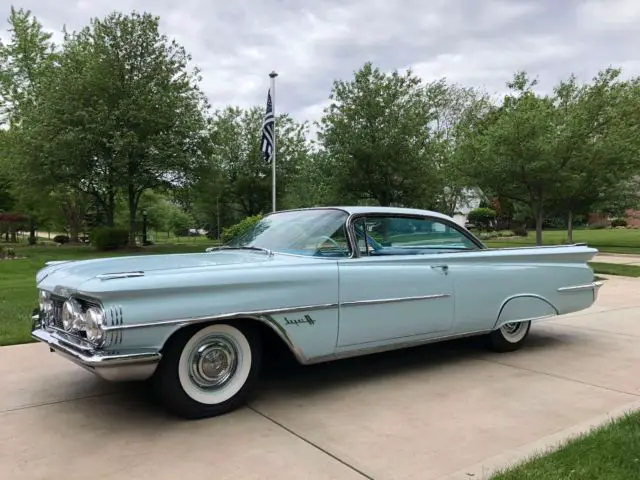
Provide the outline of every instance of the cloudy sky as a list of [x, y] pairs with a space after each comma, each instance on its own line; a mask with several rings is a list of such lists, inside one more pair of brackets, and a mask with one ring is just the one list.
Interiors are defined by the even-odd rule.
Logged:
[[[215, 108], [231, 104], [245, 106], [264, 103], [269, 82], [268, 73], [274, 69], [278, 72], [276, 105], [278, 112], [289, 112], [299, 120], [317, 120], [326, 102], [334, 78], [348, 79], [367, 60], [386, 70], [411, 68], [427, 81], [446, 77], [451, 81], [499, 93], [505, 90], [504, 84], [517, 69], [525, 69], [540, 79], [542, 89], [549, 90], [555, 82], [573, 72], [580, 78], [589, 79], [600, 69], [609, 65], [621, 66], [626, 75], [640, 74], [640, 58], [633, 54], [634, 47], [640, 44], [640, 0], [314, 0], [208, 0], [59, 0], [16, 0], [15, 6], [31, 9], [47, 29], [59, 32], [64, 24], [71, 30], [81, 28], [92, 17], [103, 16], [112, 11], [148, 11], [161, 17], [164, 33], [177, 39], [193, 55], [194, 61], [203, 71], [203, 87]], [[8, 15], [11, 0], [0, 0], [4, 18]]]

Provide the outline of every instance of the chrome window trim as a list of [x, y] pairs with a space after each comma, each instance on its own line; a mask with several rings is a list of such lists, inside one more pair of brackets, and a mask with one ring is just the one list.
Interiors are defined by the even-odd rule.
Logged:
[[[360, 217], [371, 218], [407, 218], [421, 220], [425, 220], [443, 223], [456, 231], [476, 245], [479, 249], [470, 251], [488, 250], [488, 248], [477, 238], [470, 232], [451, 220], [443, 218], [436, 217], [429, 215], [423, 215], [411, 213], [373, 212], [361, 212], [350, 214], [347, 220], [349, 235], [350, 240], [352, 244], [352, 248], [355, 255], [348, 258], [362, 258], [357, 247], [357, 240], [355, 232], [355, 223]], [[464, 253], [469, 251], [467, 249], [458, 253]]]
[[311, 255], [306, 255], [284, 252], [276, 250], [272, 250], [272, 253], [299, 258], [308, 258], [318, 260], [322, 260], [337, 261], [349, 258], [354, 258], [354, 253], [355, 251], [349, 235], [348, 222], [351, 215], [348, 211], [343, 208], [335, 207], [309, 207], [307, 208], [301, 208], [278, 211], [269, 213], [264, 216], [263, 219], [275, 215], [283, 213], [307, 211], [328, 210], [332, 210], [342, 212], [347, 215], [347, 217], [343, 225], [346, 231], [347, 242], [348, 242], [351, 252], [349, 256], [337, 257], [323, 257]]

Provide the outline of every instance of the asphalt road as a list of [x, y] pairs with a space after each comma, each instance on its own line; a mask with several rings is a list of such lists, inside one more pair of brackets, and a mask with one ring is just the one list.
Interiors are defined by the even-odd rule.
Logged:
[[13, 480], [62, 479], [169, 479], [207, 477], [221, 479], [394, 479], [485, 478], [494, 469], [511, 463], [615, 415], [640, 406], [640, 279], [607, 279], [596, 305], [587, 311], [534, 325], [528, 346], [515, 353], [501, 355], [485, 351], [476, 341], [466, 340], [308, 367], [286, 364], [268, 372], [259, 391], [248, 408], [217, 418], [191, 422], [174, 419], [149, 402], [140, 387], [110, 385], [47, 351], [47, 347], [38, 344], [0, 348], [0, 478]]

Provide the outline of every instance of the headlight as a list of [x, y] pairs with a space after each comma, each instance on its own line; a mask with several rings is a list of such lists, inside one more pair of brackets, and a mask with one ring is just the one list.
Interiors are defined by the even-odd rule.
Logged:
[[74, 299], [69, 299], [63, 304], [61, 317], [64, 329], [70, 332], [76, 332], [83, 329], [85, 321], [80, 304]]
[[53, 309], [53, 302], [51, 298], [50, 293], [42, 290], [39, 290], [39, 307], [40, 311], [46, 315], [50, 314]]
[[84, 326], [87, 339], [94, 343], [98, 343], [102, 340], [104, 333], [102, 329], [104, 322], [104, 315], [102, 310], [96, 307], [91, 307], [84, 313]]

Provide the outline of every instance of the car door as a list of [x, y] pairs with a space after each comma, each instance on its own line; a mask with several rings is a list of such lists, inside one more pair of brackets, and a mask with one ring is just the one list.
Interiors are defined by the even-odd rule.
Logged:
[[[448, 267], [439, 258], [438, 249], [430, 249], [429, 242], [440, 235], [433, 227], [443, 227], [443, 223], [432, 219], [388, 215], [363, 218], [358, 237], [358, 250], [362, 256], [339, 260], [339, 287], [340, 321], [338, 339], [338, 348], [345, 348], [356, 345], [394, 342], [413, 337], [446, 335], [452, 328], [455, 316], [454, 307], [454, 283]], [[455, 238], [456, 246], [465, 239]], [[379, 225], [385, 225], [381, 235]], [[367, 231], [366, 242], [363, 231]], [[372, 250], [378, 247], [377, 253]]]

